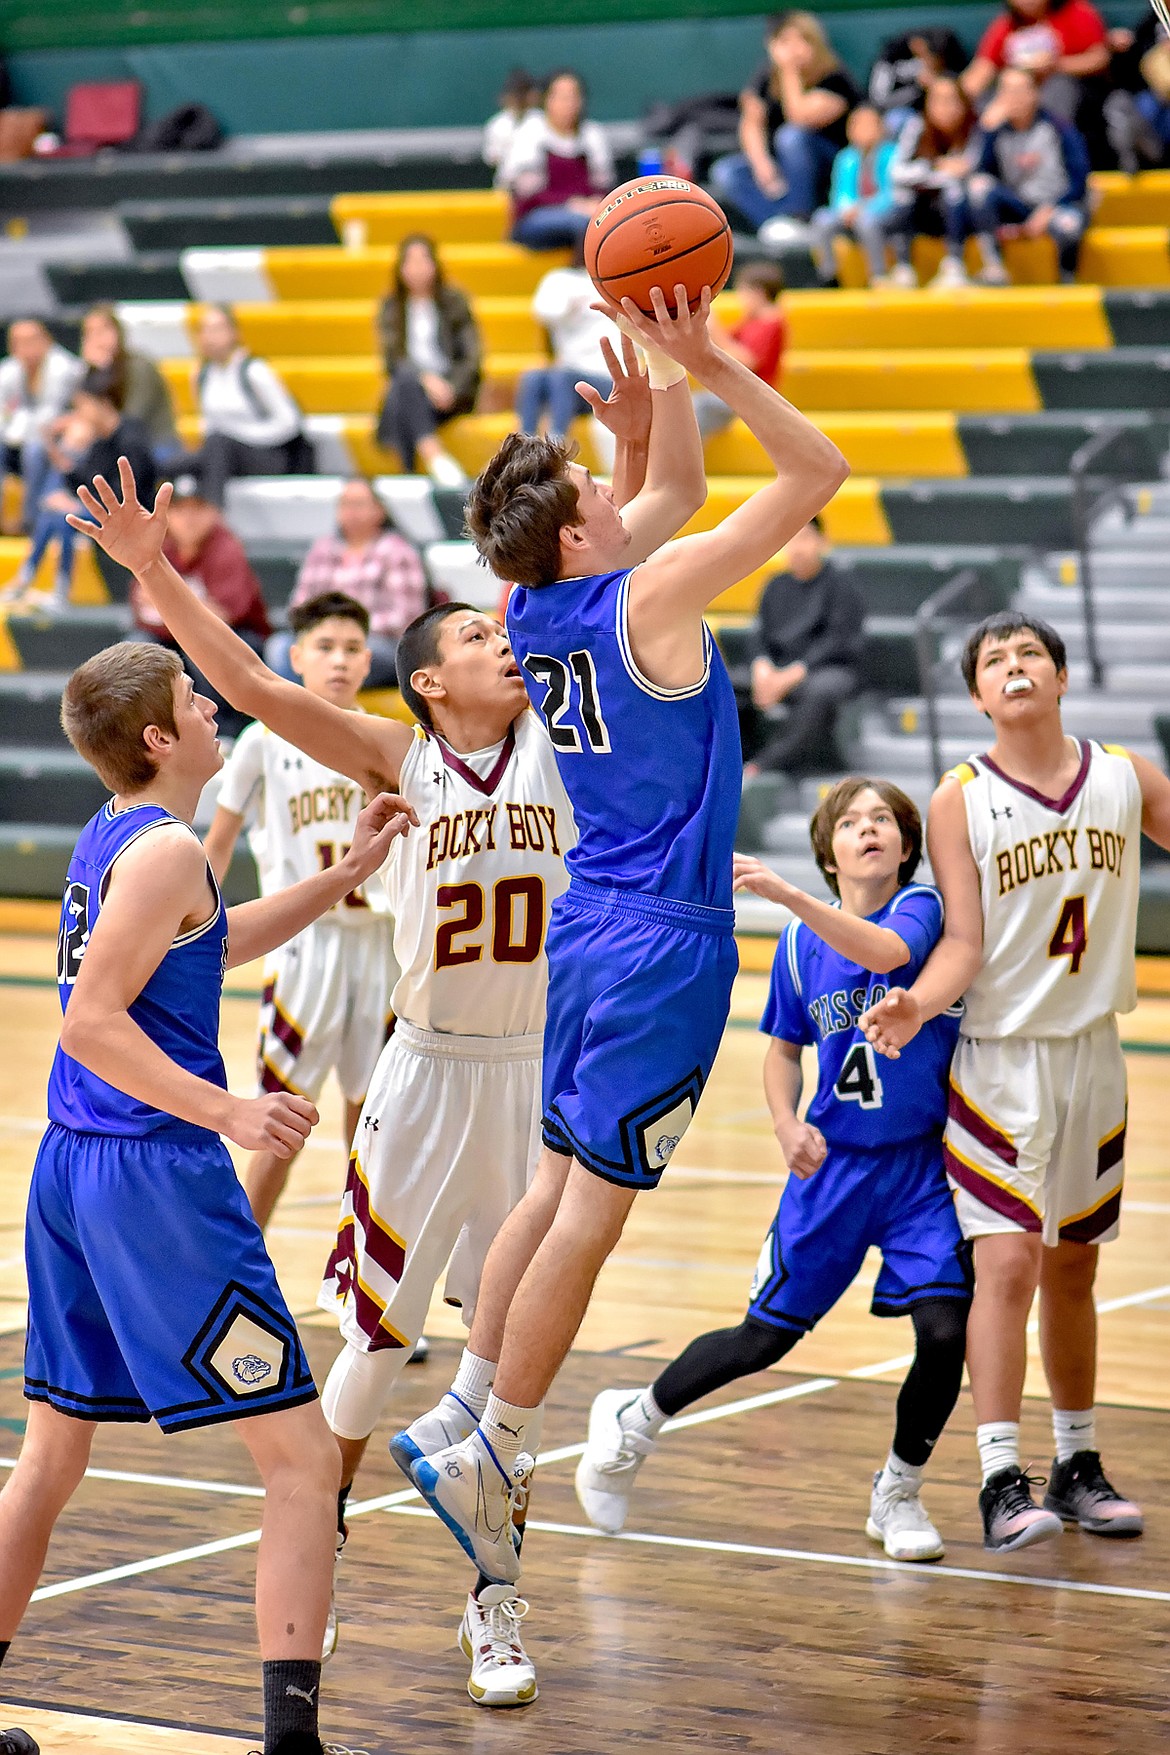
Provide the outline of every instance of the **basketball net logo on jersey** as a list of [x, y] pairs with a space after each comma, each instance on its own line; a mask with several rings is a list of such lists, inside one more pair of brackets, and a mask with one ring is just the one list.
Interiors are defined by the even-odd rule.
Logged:
[[543, 1029], [547, 975], [544, 947], [551, 901], [567, 887], [562, 855], [576, 842], [575, 824], [549, 739], [533, 712], [525, 711], [500, 745], [469, 755], [458, 755], [438, 736], [419, 731], [403, 763], [398, 787], [419, 813], [420, 828], [394, 845], [381, 876], [395, 922], [395, 952], [402, 974], [392, 1000], [394, 1013], [419, 1027], [442, 1033], [489, 1037], [529, 1034]]
[[1136, 1003], [1134, 948], [1139, 879], [1140, 787], [1129, 757], [1121, 747], [1082, 742], [1078, 773], [1063, 799], [1051, 800], [1006, 776], [988, 756], [974, 757], [951, 772], [962, 786], [971, 847], [980, 875], [984, 923], [984, 964], [965, 996], [964, 1035], [975, 1038], [1064, 1037], [1080, 1034], [1111, 1013], [1131, 1010]]

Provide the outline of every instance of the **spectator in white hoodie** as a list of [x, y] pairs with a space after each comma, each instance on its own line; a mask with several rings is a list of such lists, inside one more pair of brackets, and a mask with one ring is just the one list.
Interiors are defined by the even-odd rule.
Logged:
[[195, 342], [200, 360], [196, 376], [199, 405], [204, 424], [204, 440], [198, 456], [198, 471], [207, 500], [222, 507], [226, 482], [233, 477], [313, 473], [315, 466], [312, 447], [305, 434], [301, 409], [269, 364], [245, 350], [233, 311], [228, 305], [209, 305], [201, 316]]
[[615, 325], [595, 307], [599, 296], [583, 264], [583, 252], [578, 244], [573, 265], [551, 270], [541, 279], [533, 299], [533, 314], [547, 332], [552, 358], [548, 365], [525, 371], [518, 384], [517, 412], [523, 432], [537, 433], [542, 416], [548, 413], [547, 436], [564, 439], [573, 419], [590, 412], [588, 403], [576, 390], [578, 382], [589, 386], [604, 400], [613, 386], [600, 348], [603, 337], [620, 349], [620, 334]]
[[12, 319], [7, 330], [8, 355], [0, 363], [0, 477], [10, 474], [23, 478], [26, 528], [32, 528], [50, 463], [45, 445], [51, 423], [64, 413], [85, 370], [82, 361], [55, 342], [45, 323], [36, 317]]

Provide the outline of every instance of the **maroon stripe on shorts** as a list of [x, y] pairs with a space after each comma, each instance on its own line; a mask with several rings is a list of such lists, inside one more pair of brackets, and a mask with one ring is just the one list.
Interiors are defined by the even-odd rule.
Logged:
[[1123, 1160], [1125, 1151], [1126, 1127], [1124, 1123], [1119, 1132], [1105, 1140], [1098, 1149], [1097, 1160], [1097, 1178], [1101, 1177]]
[[1093, 1212], [1061, 1225], [1059, 1233], [1061, 1241], [1071, 1241], [1085, 1244], [1093, 1242], [1116, 1222], [1120, 1211], [1122, 1192], [1120, 1188], [1112, 1194]]
[[981, 1144], [1007, 1165], [1014, 1167], [1018, 1164], [1018, 1152], [1010, 1138], [976, 1111], [952, 1082], [949, 1089], [948, 1104], [948, 1117], [957, 1122]]
[[279, 1007], [275, 1007], [273, 1019], [269, 1027], [271, 1032], [282, 1044], [293, 1059], [297, 1058], [303, 1047], [303, 1036], [293, 1023], [280, 1011]]
[[298, 1094], [293, 1086], [284, 1081], [275, 1071], [266, 1060], [262, 1060], [260, 1067], [260, 1082], [264, 1090], [272, 1094], [282, 1093], [289, 1094]]
[[1042, 1220], [1027, 1203], [956, 1156], [944, 1141], [944, 1161], [948, 1173], [957, 1184], [993, 1211], [1007, 1218], [1027, 1232], [1039, 1234], [1042, 1230]]
[[356, 1160], [351, 1160], [350, 1174], [348, 1180], [355, 1218], [364, 1232], [363, 1244], [364, 1252], [397, 1283], [401, 1278], [405, 1263], [405, 1249], [381, 1227], [371, 1209], [368, 1189], [356, 1170]]

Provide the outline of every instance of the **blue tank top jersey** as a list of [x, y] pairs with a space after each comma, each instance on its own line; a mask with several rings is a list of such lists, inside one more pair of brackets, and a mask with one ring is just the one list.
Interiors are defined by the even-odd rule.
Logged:
[[[220, 1000], [228, 947], [227, 913], [209, 868], [209, 880], [219, 906], [210, 920], [175, 940], [129, 1009], [129, 1015], [170, 1059], [197, 1076], [226, 1089], [227, 1079], [218, 1044]], [[62, 905], [57, 954], [57, 975], [62, 1011], [66, 1011], [88, 940], [99, 917], [113, 863], [135, 840], [162, 824], [180, 821], [155, 804], [142, 804], [115, 813], [109, 803], [84, 827], [71, 857]], [[58, 1047], [49, 1080], [48, 1111], [51, 1121], [80, 1132], [128, 1136], [214, 1137], [207, 1130], [144, 1104], [102, 1080]]]
[[655, 685], [637, 669], [627, 633], [627, 608], [631, 574], [627, 571], [567, 579], [537, 588], [516, 588], [507, 607], [508, 632], [533, 704], [545, 720], [580, 837], [565, 859], [571, 877], [692, 904], [729, 909], [732, 905], [731, 857], [740, 804], [742, 764], [735, 697], [726, 668], [709, 632], [705, 629], [703, 677], [690, 687], [672, 690]]
[[877, 1055], [856, 1026], [858, 1018], [893, 986], [910, 987], [942, 932], [943, 906], [938, 890], [922, 885], [906, 885], [869, 919], [899, 934], [910, 952], [910, 961], [888, 976], [875, 974], [837, 954], [804, 923], [792, 921], [781, 936], [773, 966], [768, 1002], [760, 1027], [765, 1034], [796, 1044], [817, 1046], [818, 1086], [806, 1116], [832, 1146], [877, 1150], [942, 1130], [946, 1119], [950, 1064], [958, 1034], [960, 1006], [929, 1021], [896, 1061]]

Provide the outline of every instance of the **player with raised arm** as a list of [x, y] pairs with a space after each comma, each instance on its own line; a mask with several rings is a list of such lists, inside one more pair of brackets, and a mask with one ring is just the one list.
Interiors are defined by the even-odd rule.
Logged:
[[[277, 950], [265, 965], [258, 1063], [260, 1089], [291, 1090], [316, 1102], [330, 1070], [335, 1069], [343, 1095], [346, 1160], [366, 1093], [386, 1036], [392, 991], [398, 975], [392, 947], [393, 923], [384, 886], [374, 883], [355, 890], [301, 934]], [[227, 761], [205, 847], [216, 878], [222, 880], [247, 819], [263, 895], [271, 895], [314, 872], [340, 861], [363, 803], [363, 793], [346, 775], [313, 759], [257, 721], [240, 734]], [[339, 592], [328, 592], [293, 608], [290, 619], [296, 637], [289, 655], [306, 691], [348, 712], [359, 711], [356, 698], [370, 671], [369, 616], [363, 605]], [[265, 1227], [290, 1173], [291, 1160], [259, 1152], [250, 1159], [243, 1179], [255, 1217]]]
[[[1072, 738], [1064, 733], [1060, 703], [1069, 685], [1064, 644], [1055, 628], [1011, 610], [988, 617], [968, 637], [961, 664], [974, 705], [991, 720], [995, 743], [943, 777], [930, 805], [927, 848], [947, 912], [943, 938], [910, 989], [893, 988], [862, 1020], [868, 1041], [883, 1054], [896, 1056], [926, 1022], [965, 995], [960, 1039], [953, 1066], [945, 1150], [960, 1223], [974, 1244], [975, 1290], [968, 1335], [968, 1361], [983, 1479], [980, 1501], [986, 1548], [1010, 1551], [1058, 1534], [1063, 1521], [1102, 1536], [1137, 1535], [1143, 1527], [1141, 1511], [1116, 1491], [1102, 1471], [1095, 1425], [1096, 1315], [1093, 1293], [1099, 1245], [1118, 1236], [1126, 1131], [1126, 1073], [1115, 1017], [1137, 1003], [1134, 953], [1141, 833], [1170, 848], [1170, 781], [1152, 763], [1117, 746]], [[1039, 1287], [1041, 1354], [1052, 1398], [1055, 1455], [1043, 1508], [1032, 1499], [1033, 1479], [1021, 1469], [1019, 1423], [1027, 1360], [1026, 1326]]]
[[[465, 604], [442, 604], [415, 620], [398, 647], [403, 696], [424, 729], [345, 712], [274, 676], [160, 564], [123, 471], [123, 507], [109, 494], [97, 538], [138, 573], [165, 609], [175, 635], [226, 696], [309, 754], [368, 786], [392, 776], [418, 812], [422, 827], [383, 874], [395, 916], [395, 950], [403, 972], [392, 996], [397, 1024], [372, 1080], [351, 1163], [335, 1249], [322, 1291], [324, 1305], [339, 1312], [346, 1344], [329, 1376], [322, 1401], [344, 1455], [337, 1530], [341, 1549], [347, 1493], [377, 1420], [422, 1325], [433, 1287], [451, 1259], [447, 1294], [473, 1320], [481, 1266], [495, 1229], [526, 1186], [539, 1145], [540, 1063], [547, 979], [544, 943], [549, 903], [565, 885], [563, 856], [576, 834], [547, 733], [534, 713], [500, 623]], [[618, 437], [615, 495], [650, 494], [649, 526], [664, 536], [684, 524], [701, 492], [701, 471], [679, 466], [669, 445], [649, 458], [650, 393], [629, 341], [606, 357], [614, 389], [597, 411]], [[535, 1672], [519, 1637], [526, 1605], [513, 1590], [482, 1576], [467, 1602], [459, 1642], [472, 1663], [468, 1691], [483, 1706], [523, 1704], [537, 1696]], [[485, 1405], [495, 1364], [469, 1347], [430, 1428], [434, 1445], [471, 1429]]]
[[0, 1497], [0, 1660], [6, 1655], [38, 1580], [54, 1524], [84, 1475], [99, 1424], [154, 1419], [168, 1433], [234, 1420], [265, 1484], [266, 1498], [256, 1577], [257, 1618], [264, 1675], [265, 1755], [324, 1755], [317, 1728], [321, 1643], [329, 1602], [338, 1463], [306, 1357], [220, 1133], [242, 1147], [287, 1157], [298, 1151], [318, 1116], [308, 1099], [284, 1091], [241, 1100], [229, 1094], [217, 1039], [223, 972], [262, 955], [304, 928], [378, 868], [408, 821], [398, 798], [378, 797], [358, 818], [351, 848], [339, 863], [276, 896], [226, 910], [191, 822], [203, 787], [221, 766], [213, 702], [197, 694], [176, 653], [129, 642], [106, 649], [73, 673], [63, 694], [62, 721], [69, 739], [115, 794], [82, 831], [70, 860], [60, 920], [57, 975], [64, 1020], [47, 1091], [49, 1122], [33, 1170], [26, 1227], [29, 1297], [24, 1392], [31, 1405], [19, 1459]]
[[[769, 1038], [763, 1083], [777, 1139], [790, 1174], [760, 1256], [746, 1315], [738, 1326], [701, 1335], [644, 1390], [604, 1390], [592, 1404], [587, 1444], [576, 1474], [577, 1496], [591, 1523], [611, 1534], [623, 1529], [634, 1480], [665, 1422], [717, 1388], [777, 1363], [828, 1313], [855, 1279], [870, 1246], [883, 1254], [871, 1304], [875, 1316], [912, 1316], [916, 1354], [898, 1399], [894, 1438], [885, 1466], [874, 1476], [866, 1531], [894, 1560], [925, 1561], [941, 1558], [944, 1546], [920, 1499], [923, 1471], [961, 1389], [970, 1283], [969, 1259], [949, 1193], [942, 1154], [949, 1067], [957, 1035], [957, 1014], [938, 1017], [903, 1061], [880, 1071], [856, 1021], [883, 994], [894, 971], [909, 977], [921, 968], [943, 929], [939, 892], [913, 880], [923, 846], [920, 815], [910, 799], [891, 783], [852, 776], [840, 781], [819, 804], [810, 824], [813, 853], [838, 906], [805, 894], [750, 857], [735, 857], [735, 884], [788, 908], [796, 917], [780, 935], [761, 1029]], [[805, 1118], [799, 1119], [802, 1048], [817, 1049], [818, 1084]]]
[[[531, 1469], [541, 1405], [579, 1328], [599, 1270], [617, 1241], [637, 1191], [655, 1187], [695, 1111], [721, 1039], [736, 969], [731, 859], [742, 778], [734, 692], [702, 615], [714, 597], [768, 559], [829, 500], [848, 472], [838, 449], [770, 387], [712, 345], [707, 328], [709, 293], [691, 314], [684, 289], [676, 288], [676, 316], [655, 290], [656, 320], [643, 319], [628, 299], [619, 314], [647, 348], [654, 407], [646, 488], [624, 509], [559, 444], [522, 434], [508, 437], [471, 491], [467, 523], [481, 554], [500, 578], [516, 581], [507, 625], [532, 698], [545, 720], [577, 822], [578, 844], [567, 856], [570, 888], [554, 907], [548, 942], [550, 981], [545, 1044], [542, 1157], [530, 1190], [499, 1233], [488, 1257], [471, 1342], [475, 1353], [496, 1364], [492, 1395], [466, 1440], [433, 1452], [425, 1417], [406, 1436], [421, 1452], [411, 1477], [485, 1574], [508, 1583], [520, 1574], [511, 1517]], [[701, 476], [701, 451], [686, 379], [687, 370], [737, 412], [764, 445], [776, 476], [713, 530], [664, 544], [661, 505], [669, 456]]]

